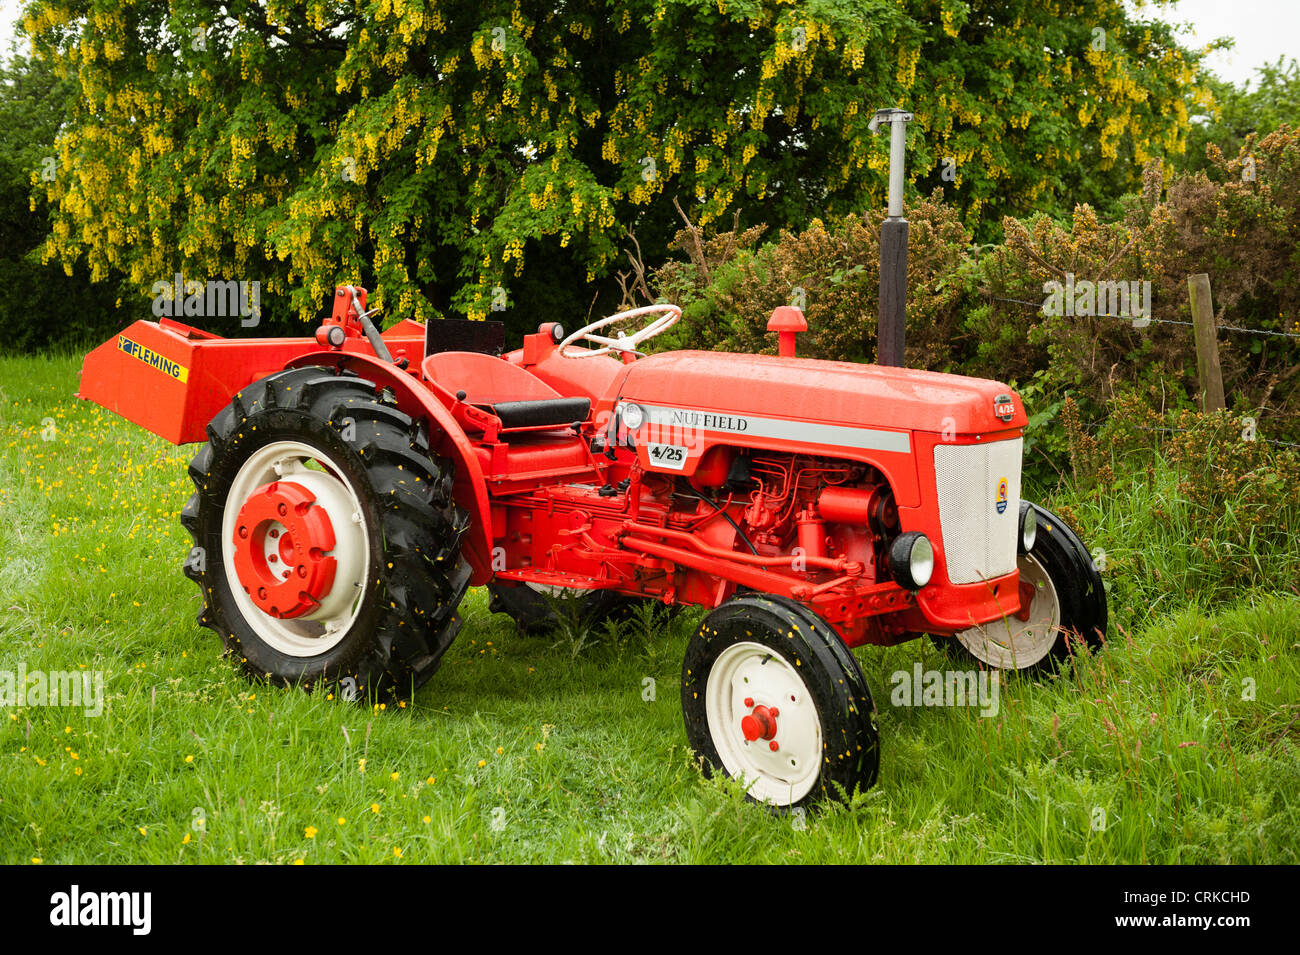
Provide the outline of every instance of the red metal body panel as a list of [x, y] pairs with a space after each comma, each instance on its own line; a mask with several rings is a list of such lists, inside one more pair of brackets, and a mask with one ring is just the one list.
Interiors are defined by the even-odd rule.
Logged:
[[1022, 608], [1018, 573], [1014, 572], [1004, 576], [973, 584], [957, 585], [945, 582], [930, 585], [917, 593], [917, 609], [900, 620], [900, 624], [911, 630], [917, 630], [940, 635], [951, 635], [973, 626], [1004, 617], [1017, 616]]
[[[283, 369], [292, 359], [322, 350], [315, 338], [258, 339], [225, 339], [169, 319], [158, 322], [137, 321], [113, 339], [94, 349], [84, 360], [77, 397], [93, 401], [177, 445], [205, 441], [205, 426], [230, 400], [233, 394], [252, 382]], [[404, 353], [417, 365], [424, 351], [423, 325], [405, 320], [382, 336], [397, 357]], [[350, 353], [370, 352], [368, 342], [350, 337], [343, 347]]]
[[1006, 424], [994, 417], [994, 398], [1010, 390], [999, 382], [918, 370], [799, 358], [692, 351], [679, 351], [650, 356], [629, 366], [621, 391], [624, 399], [708, 409], [723, 414], [750, 414], [820, 423], [855, 424], [905, 432], [913, 430], [955, 434], [971, 434], [1024, 426], [1028, 422], [1021, 402], [1014, 397], [1015, 417]]

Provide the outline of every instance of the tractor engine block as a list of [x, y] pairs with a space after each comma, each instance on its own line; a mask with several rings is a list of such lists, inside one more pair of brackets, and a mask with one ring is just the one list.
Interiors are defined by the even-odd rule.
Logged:
[[740, 532], [754, 551], [763, 556], [788, 555], [794, 571], [806, 571], [808, 557], [827, 559], [843, 557], [865, 565], [867, 579], [875, 579], [888, 541], [898, 531], [898, 516], [890, 488], [878, 470], [858, 462], [796, 454], [742, 454], [731, 464], [726, 481], [717, 489], [730, 493], [729, 503], [740, 502], [736, 516]]

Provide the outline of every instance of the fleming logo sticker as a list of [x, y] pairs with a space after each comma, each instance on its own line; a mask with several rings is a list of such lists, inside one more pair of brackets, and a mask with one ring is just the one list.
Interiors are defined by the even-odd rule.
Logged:
[[999, 479], [997, 488], [996, 505], [997, 513], [1001, 514], [1005, 512], [1008, 504], [1008, 482], [1007, 478], [1003, 477]]
[[188, 375], [188, 369], [184, 366], [165, 357], [123, 336], [119, 336], [118, 343], [119, 349], [152, 367], [161, 371], [176, 380], [183, 383], [187, 381]]

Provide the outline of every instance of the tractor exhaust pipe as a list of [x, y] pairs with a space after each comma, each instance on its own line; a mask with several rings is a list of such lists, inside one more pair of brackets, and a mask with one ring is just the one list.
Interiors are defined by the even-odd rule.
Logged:
[[898, 367], [905, 366], [905, 336], [906, 280], [908, 249], [908, 223], [903, 214], [903, 196], [905, 176], [906, 125], [914, 115], [899, 108], [878, 109], [868, 128], [875, 134], [882, 125], [890, 127], [890, 173], [887, 216], [881, 229], [880, 292], [878, 320], [877, 364]]

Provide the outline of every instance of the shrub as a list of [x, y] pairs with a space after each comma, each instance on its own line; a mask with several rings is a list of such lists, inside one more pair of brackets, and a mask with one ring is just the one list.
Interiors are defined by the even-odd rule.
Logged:
[[[799, 353], [807, 357], [870, 362], [875, 356], [879, 279], [879, 227], [883, 214], [813, 221], [804, 232], [781, 231], [776, 239], [754, 248], [759, 230], [725, 233], [706, 240], [694, 226], [679, 232], [673, 247], [690, 255], [690, 262], [671, 261], [652, 273], [652, 286], [657, 296], [674, 300], [684, 308], [680, 330], [659, 347], [685, 347], [775, 353], [777, 341], [765, 329], [774, 307], [800, 305], [809, 321], [809, 331], [799, 338]], [[961, 319], [962, 271], [968, 260], [971, 237], [952, 208], [935, 196], [909, 205], [906, 213], [910, 224], [908, 274], [908, 364], [913, 366], [952, 371], [960, 364]]]
[[[967, 373], [1025, 381], [1037, 370], [1046, 370], [1045, 391], [1051, 396], [1076, 395], [1086, 415], [1099, 415], [1117, 393], [1136, 390], [1178, 407], [1190, 407], [1199, 389], [1193, 334], [1186, 324], [1191, 320], [1187, 281], [1190, 274], [1209, 273], [1218, 324], [1289, 333], [1300, 333], [1300, 249], [1293, 238], [1300, 227], [1300, 203], [1292, 184], [1300, 173], [1300, 134], [1285, 127], [1263, 138], [1248, 137], [1239, 155], [1230, 160], [1210, 146], [1211, 170], [1173, 178], [1166, 189], [1162, 164], [1154, 160], [1144, 171], [1142, 192], [1128, 199], [1124, 218], [1106, 223], [1088, 206], [1078, 206], [1070, 223], [1058, 222], [1041, 215], [1025, 220], [1004, 218], [1005, 243], [987, 251], [979, 263], [986, 302], [968, 316], [967, 325], [981, 343]], [[1218, 337], [1225, 389], [1243, 409], [1252, 407], [1267, 418], [1272, 435], [1296, 440], [1300, 425], [1300, 341], [1278, 336], [1247, 335], [1228, 331]], [[1063, 281], [1068, 274], [1080, 280], [1150, 281], [1153, 324], [1138, 329], [1132, 321], [1098, 316], [1046, 315], [1033, 304], [1045, 301], [1044, 282]]]
[[1147, 540], [1146, 553], [1134, 553], [1136, 567], [1152, 561], [1173, 562], [1188, 589], [1209, 597], [1256, 587], [1295, 586], [1294, 568], [1300, 555], [1300, 455], [1288, 448], [1274, 446], [1259, 437], [1248, 418], [1233, 412], [1158, 411], [1141, 397], [1132, 393], [1117, 397], [1107, 421], [1092, 436], [1071, 401], [1063, 411], [1076, 487], [1086, 498], [1109, 502], [1143, 499], [1151, 526], [1133, 533], [1133, 540]]

